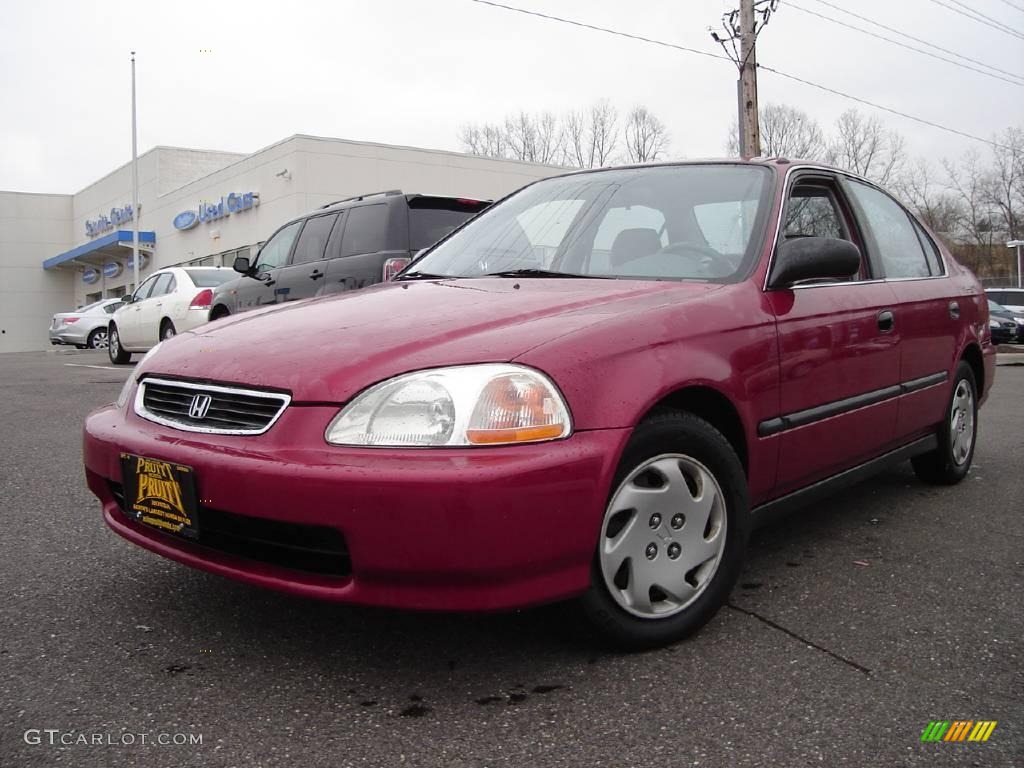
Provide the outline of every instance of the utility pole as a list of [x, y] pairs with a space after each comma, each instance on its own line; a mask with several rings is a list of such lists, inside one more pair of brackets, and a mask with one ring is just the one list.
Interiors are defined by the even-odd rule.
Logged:
[[741, 158], [755, 157], [761, 155], [757, 87], [756, 38], [755, 23], [754, 0], [740, 0], [740, 50], [741, 58], [738, 83], [739, 93], [739, 113], [738, 120]]
[[140, 211], [138, 182], [137, 153], [136, 93], [135, 58], [135, 51], [131, 51], [132, 90], [131, 106], [132, 114], [132, 216], [133, 226], [132, 255], [133, 265], [133, 292], [139, 288], [139, 225]]
[[721, 45], [738, 70], [737, 93], [737, 117], [739, 154], [745, 159], [761, 155], [757, 84], [756, 40], [760, 31], [768, 22], [769, 18], [776, 8], [779, 0], [740, 0], [740, 8], [722, 15], [722, 26], [725, 32], [723, 36], [709, 28], [712, 38]]

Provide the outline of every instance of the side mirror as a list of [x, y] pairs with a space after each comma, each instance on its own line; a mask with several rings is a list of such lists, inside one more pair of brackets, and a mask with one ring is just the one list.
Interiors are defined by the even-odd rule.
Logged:
[[250, 259], [245, 256], [236, 256], [233, 262], [233, 270], [247, 276], [250, 273], [251, 269]]
[[845, 240], [821, 237], [801, 237], [784, 241], [777, 249], [774, 263], [768, 286], [773, 289], [787, 288], [801, 281], [817, 279], [833, 279], [846, 278], [856, 274], [860, 270], [861, 256], [859, 248], [854, 244]]
[[125, 304], [129, 304], [133, 302], [133, 294], [127, 294], [120, 297], [121, 302]]

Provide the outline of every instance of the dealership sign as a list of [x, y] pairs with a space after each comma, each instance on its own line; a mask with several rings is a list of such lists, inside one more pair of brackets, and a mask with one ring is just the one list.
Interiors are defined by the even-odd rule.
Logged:
[[114, 278], [119, 276], [123, 270], [123, 265], [119, 262], [108, 262], [103, 265], [102, 271], [104, 276], [108, 278]]
[[175, 216], [172, 222], [174, 227], [179, 230], [188, 230], [200, 223], [206, 223], [224, 218], [232, 214], [251, 209], [259, 205], [259, 194], [255, 192], [247, 192], [243, 193], [231, 193], [220, 198], [219, 202], [215, 203], [204, 201], [199, 204], [198, 209], [183, 211]]
[[121, 208], [111, 208], [109, 216], [103, 215], [94, 220], [86, 220], [85, 225], [87, 236], [92, 237], [108, 232], [128, 222], [132, 221], [133, 217], [133, 209], [131, 205], [126, 205]]
[[100, 278], [100, 271], [94, 268], [87, 268], [82, 274], [82, 279], [84, 283], [91, 284], [96, 283]]

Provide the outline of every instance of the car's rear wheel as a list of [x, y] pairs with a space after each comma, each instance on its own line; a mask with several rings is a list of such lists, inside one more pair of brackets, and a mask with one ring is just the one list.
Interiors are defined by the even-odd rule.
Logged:
[[123, 349], [121, 345], [119, 333], [116, 325], [111, 323], [108, 328], [108, 356], [112, 363], [117, 364], [125, 364], [131, 361], [131, 353]]
[[913, 469], [920, 479], [931, 484], [950, 485], [960, 482], [969, 472], [977, 440], [978, 416], [977, 388], [973, 371], [970, 365], [961, 359], [955, 372], [953, 388], [945, 417], [937, 432], [938, 446], [934, 451], [912, 458]]
[[707, 422], [691, 413], [672, 411], [655, 415], [638, 425], [623, 454], [602, 523], [592, 569], [590, 590], [581, 598], [584, 612], [604, 639], [621, 648], [638, 649], [660, 646], [680, 639], [705, 625], [725, 602], [740, 571], [749, 531], [748, 494], [745, 472], [733, 448], [721, 433]]
[[89, 335], [87, 339], [87, 344], [88, 348], [93, 349], [106, 348], [108, 345], [107, 339], [108, 335], [107, 329], [101, 327], [93, 330]]
[[161, 324], [161, 330], [160, 337], [161, 341], [167, 340], [174, 337], [176, 334], [176, 330], [172, 321], [165, 318]]

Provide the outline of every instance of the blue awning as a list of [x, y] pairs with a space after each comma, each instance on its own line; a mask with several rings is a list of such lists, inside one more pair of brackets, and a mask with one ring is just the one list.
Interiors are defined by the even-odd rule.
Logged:
[[[130, 246], [133, 239], [133, 231], [119, 230], [45, 260], [42, 265], [44, 269], [51, 269], [83, 257], [93, 256], [102, 258], [119, 257], [129, 257], [131, 252], [125, 253], [121, 248], [121, 243], [126, 243]], [[139, 243], [151, 246], [155, 245], [155, 231], [139, 231]], [[117, 249], [117, 253], [111, 253], [110, 246]], [[109, 249], [102, 253], [96, 253], [105, 249]]]

